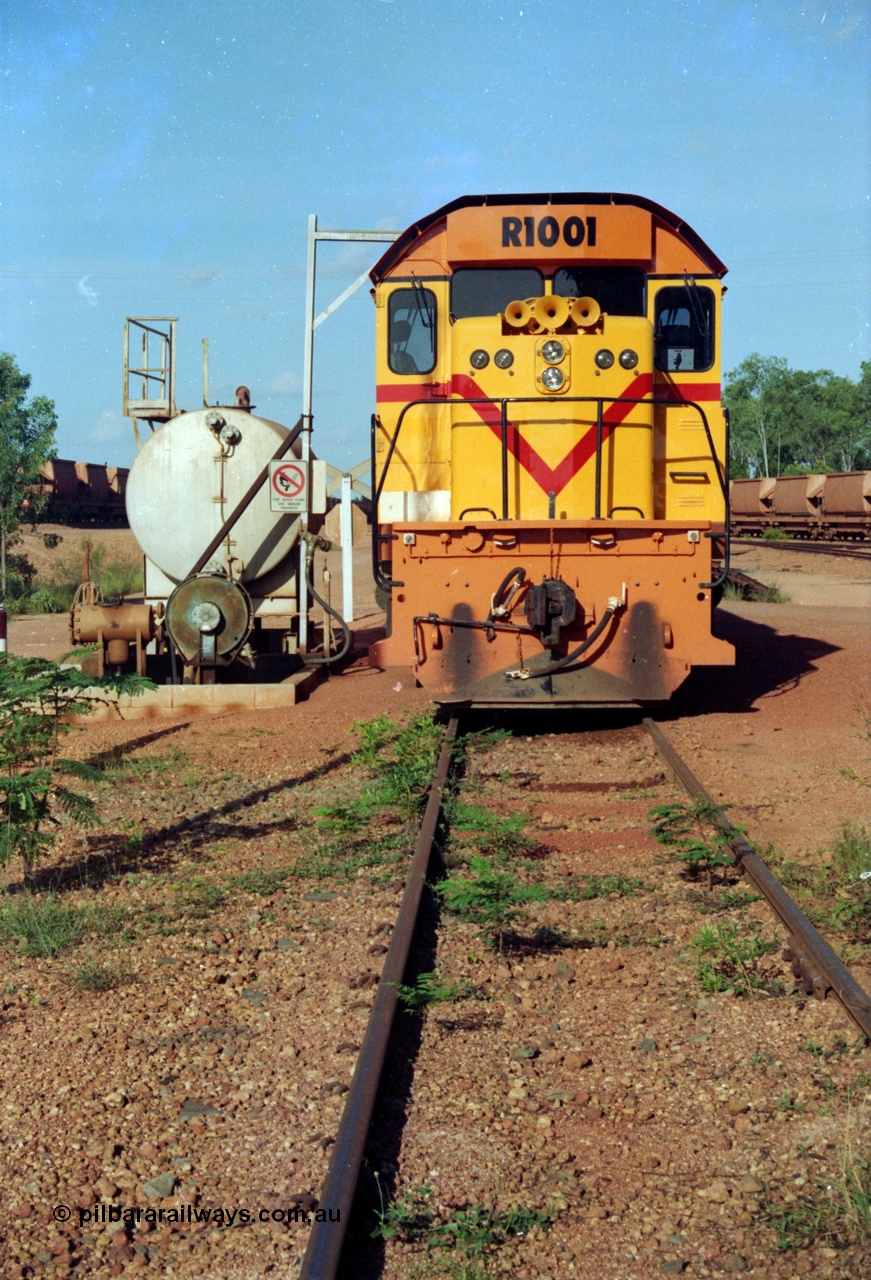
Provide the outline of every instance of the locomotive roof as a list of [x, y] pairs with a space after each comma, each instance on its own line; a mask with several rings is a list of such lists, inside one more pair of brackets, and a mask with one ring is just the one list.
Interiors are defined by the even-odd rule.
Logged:
[[489, 207], [523, 206], [530, 207], [567, 206], [632, 206], [650, 212], [653, 220], [676, 237], [694, 253], [706, 270], [721, 277], [728, 269], [689, 224], [654, 201], [635, 195], [623, 193], [583, 193], [540, 193], [473, 195], [460, 197], [416, 221], [402, 233], [372, 268], [370, 277], [376, 285], [388, 276], [395, 266], [412, 253], [418, 242], [452, 214], [460, 210]]

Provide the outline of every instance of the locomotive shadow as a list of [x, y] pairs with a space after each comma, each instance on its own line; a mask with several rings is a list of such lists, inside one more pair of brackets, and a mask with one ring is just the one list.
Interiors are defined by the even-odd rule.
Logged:
[[753, 705], [763, 697], [782, 696], [795, 689], [805, 677], [813, 673], [821, 661], [838, 651], [840, 647], [815, 636], [778, 632], [775, 628], [738, 613], [720, 608], [714, 614], [714, 634], [735, 646], [736, 662], [733, 668], [711, 667], [696, 667], [657, 719], [670, 719], [707, 712], [745, 713], [759, 710]]

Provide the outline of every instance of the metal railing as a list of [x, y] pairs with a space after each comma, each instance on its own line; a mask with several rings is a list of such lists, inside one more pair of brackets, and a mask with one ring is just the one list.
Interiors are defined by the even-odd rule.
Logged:
[[[525, 397], [425, 399], [412, 400], [403, 405], [396, 422], [379, 479], [377, 474], [376, 439], [380, 418], [373, 414], [371, 421], [371, 481], [373, 498], [372, 545], [373, 576], [377, 586], [385, 592], [405, 584], [382, 575], [380, 566], [379, 543], [392, 535], [379, 535], [379, 501], [403, 425], [410, 410], [422, 405], [438, 408], [482, 405], [498, 407], [501, 451], [501, 519], [509, 520], [509, 428], [518, 429], [508, 418], [508, 405], [532, 404], [542, 407], [542, 399], [538, 395]], [[560, 398], [559, 402], [548, 400], [547, 405], [591, 404], [596, 406], [594, 519], [602, 520], [602, 450], [605, 440], [622, 425], [638, 427], [638, 422], [606, 422], [604, 405], [643, 405], [662, 408], [694, 409], [699, 415], [725, 505], [726, 518], [723, 536], [725, 544], [725, 568], [720, 577], [710, 583], [698, 584], [703, 587], [718, 587], [724, 582], [728, 572], [730, 532], [728, 483], [724, 464], [717, 454], [707, 416], [700, 403], [676, 398], [579, 396]], [[605, 518], [611, 518], [614, 507]]]

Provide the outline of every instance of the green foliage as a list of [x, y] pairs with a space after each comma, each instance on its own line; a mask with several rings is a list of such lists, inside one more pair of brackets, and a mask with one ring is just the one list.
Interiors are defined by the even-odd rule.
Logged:
[[449, 1273], [468, 1280], [486, 1277], [490, 1272], [487, 1264], [496, 1249], [512, 1239], [528, 1235], [533, 1229], [548, 1230], [555, 1216], [552, 1211], [519, 1208], [500, 1214], [480, 1204], [454, 1208], [449, 1217], [436, 1214], [430, 1206], [431, 1187], [419, 1185], [396, 1200], [382, 1205], [373, 1238], [399, 1240], [405, 1243], [420, 1243], [430, 1250], [444, 1250], [461, 1265]]
[[88, 765], [58, 756], [61, 738], [73, 729], [68, 717], [89, 715], [104, 699], [94, 689], [132, 694], [153, 685], [137, 676], [122, 675], [96, 679], [44, 659], [0, 654], [0, 866], [19, 855], [23, 860], [26, 879], [32, 874], [35, 864], [54, 843], [54, 835], [45, 828], [50, 823], [57, 825], [62, 819], [82, 827], [98, 822], [94, 800], [60, 782], [60, 774], [86, 782], [100, 782], [104, 774]]
[[787, 1206], [779, 1206], [767, 1197], [763, 1218], [776, 1233], [778, 1250], [787, 1251], [806, 1246], [815, 1240], [823, 1240], [832, 1245], [871, 1244], [871, 1161], [851, 1142], [847, 1141], [841, 1153], [841, 1166], [838, 1174], [825, 1181], [817, 1180], [811, 1193], [803, 1195]]
[[605, 875], [589, 875], [584, 877], [585, 883], [577, 892], [577, 900], [590, 900], [613, 896], [634, 896], [636, 891], [647, 888], [641, 880], [634, 877], [628, 878], [616, 873], [610, 873]]
[[292, 868], [277, 868], [269, 870], [257, 869], [233, 878], [230, 882], [230, 889], [237, 889], [249, 894], [254, 894], [266, 897], [274, 895], [283, 885], [285, 881], [294, 873]]
[[20, 370], [13, 356], [7, 353], [0, 353], [0, 600], [5, 600], [9, 585], [7, 574], [7, 538], [13, 534], [24, 513], [21, 505], [28, 500], [31, 515], [37, 514], [41, 498], [30, 488], [38, 483], [41, 467], [46, 460], [55, 456], [55, 442], [57, 423], [53, 402], [42, 395], [26, 400], [32, 378]]
[[[497, 814], [483, 806], [458, 802], [450, 805], [449, 820], [452, 836], [465, 837], [473, 842], [478, 853], [506, 860], [513, 856], [528, 854], [537, 849], [537, 842], [526, 834], [523, 829], [528, 821], [527, 815], [520, 813]], [[452, 850], [457, 849], [457, 842], [455, 838], [452, 842]]]
[[700, 910], [705, 913], [716, 913], [735, 910], [740, 910], [760, 900], [763, 895], [741, 889], [730, 890], [722, 889], [714, 900], [709, 897], [700, 903]]
[[660, 843], [674, 850], [677, 858], [684, 863], [689, 875], [695, 876], [702, 872], [706, 874], [708, 891], [712, 886], [713, 868], [731, 866], [733, 859], [729, 849], [729, 842], [732, 833], [724, 831], [718, 823], [718, 810], [716, 806], [698, 799], [688, 802], [667, 803], [650, 809], [648, 816], [653, 822], [652, 833]]
[[696, 957], [698, 981], [705, 992], [733, 991], [734, 995], [743, 995], [753, 991], [765, 991], [771, 994], [780, 993], [783, 989], [781, 984], [773, 979], [772, 973], [761, 968], [764, 957], [777, 949], [777, 942], [763, 939], [758, 931], [744, 931], [734, 924], [718, 924], [704, 927], [690, 941], [690, 949]]
[[449, 984], [438, 978], [434, 972], [420, 974], [414, 985], [396, 984], [398, 995], [406, 1010], [411, 1012], [432, 1004], [453, 1003], [475, 994], [475, 989], [469, 983]]
[[860, 380], [857, 384], [828, 370], [806, 371], [790, 369], [783, 357], [763, 357], [753, 353], [725, 377], [724, 402], [730, 410], [733, 475], [765, 475], [819, 473], [863, 469], [871, 465], [871, 362], [862, 363]]
[[101, 994], [113, 989], [129, 980], [129, 975], [125, 972], [115, 970], [101, 962], [90, 960], [76, 966], [71, 977], [71, 984], [79, 990], [93, 994]]
[[871, 827], [865, 824], [857, 825], [847, 822], [841, 829], [834, 841], [833, 850], [835, 870], [839, 880], [838, 899], [833, 910], [834, 921], [839, 925], [866, 934], [871, 922]]
[[178, 883], [175, 887], [175, 897], [177, 903], [188, 917], [201, 918], [218, 909], [222, 906], [226, 897], [226, 891], [219, 886], [208, 882], [201, 876], [195, 876], [191, 880]]
[[448, 910], [456, 914], [470, 916], [497, 940], [501, 950], [503, 929], [508, 923], [523, 915], [522, 906], [527, 903], [544, 901], [550, 896], [543, 885], [520, 885], [513, 874], [496, 869], [485, 857], [475, 856], [470, 860], [471, 880], [453, 876], [435, 887]]
[[63, 951], [75, 946], [91, 933], [100, 936], [112, 935], [117, 931], [122, 913], [64, 904], [53, 894], [26, 894], [0, 901], [0, 939], [15, 943], [24, 954], [31, 957], [55, 958]]
[[395, 865], [408, 851], [409, 840], [405, 829], [401, 831], [372, 836], [315, 843], [294, 863], [293, 874], [298, 877], [349, 880], [361, 869]]
[[762, 535], [762, 540], [768, 542], [788, 542], [792, 540], [789, 534], [784, 530], [777, 528], [767, 528]]
[[791, 890], [807, 915], [817, 924], [846, 931], [860, 942], [866, 942], [871, 921], [871, 830], [868, 825], [846, 822], [832, 841], [832, 858], [827, 861], [818, 853], [816, 862], [806, 863], [787, 858], [772, 850], [767, 859], [785, 886]]
[[383, 714], [370, 722], [361, 722], [352, 727], [360, 734], [360, 746], [352, 757], [352, 764], [367, 771], [368, 777], [361, 794], [350, 800], [313, 810], [323, 830], [347, 834], [367, 829], [376, 814], [391, 808], [401, 820], [411, 822], [418, 814], [437, 760], [443, 733], [429, 714], [398, 725]]
[[[82, 578], [82, 552], [87, 548], [89, 552], [89, 576], [104, 600], [116, 600], [143, 591], [142, 559], [138, 553], [109, 559], [106, 546], [96, 542], [90, 536], [81, 539], [79, 552], [65, 555], [46, 577], [40, 592], [54, 605], [54, 611], [69, 609]], [[34, 597], [30, 597], [32, 612], [38, 612], [33, 606]]]
[[103, 777], [115, 782], [129, 780], [144, 781], [156, 774], [167, 772], [178, 773], [182, 765], [188, 764], [188, 756], [177, 747], [173, 747], [163, 754], [119, 755], [112, 754], [103, 766]]

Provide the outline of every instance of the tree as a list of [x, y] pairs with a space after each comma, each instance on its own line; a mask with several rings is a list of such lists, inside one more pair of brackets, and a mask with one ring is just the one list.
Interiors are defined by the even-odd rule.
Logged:
[[788, 371], [786, 360], [780, 357], [764, 357], [754, 352], [725, 377], [724, 400], [730, 412], [731, 453], [737, 473], [769, 476], [778, 405], [782, 397], [782, 382]]
[[783, 357], [763, 357], [754, 353], [725, 377], [724, 400], [731, 414], [732, 475], [768, 475], [822, 473], [860, 469], [871, 466], [871, 363], [862, 365], [862, 379], [858, 384], [829, 370], [806, 371], [790, 369]]
[[21, 517], [22, 502], [29, 497], [33, 500], [29, 488], [38, 482], [41, 468], [45, 461], [54, 457], [57, 422], [53, 401], [44, 396], [35, 396], [28, 402], [26, 398], [31, 382], [30, 376], [20, 370], [13, 356], [7, 353], [0, 353], [0, 600], [5, 600], [7, 589], [6, 556], [7, 537], [16, 530]]

